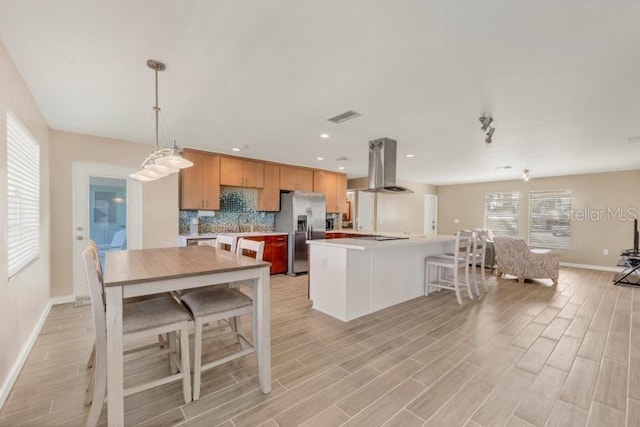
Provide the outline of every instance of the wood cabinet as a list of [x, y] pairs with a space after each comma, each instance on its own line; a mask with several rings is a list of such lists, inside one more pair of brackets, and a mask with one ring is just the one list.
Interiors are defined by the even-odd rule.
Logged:
[[185, 150], [182, 154], [187, 159], [193, 162], [194, 166], [180, 170], [180, 209], [187, 210], [208, 209], [215, 210], [220, 209], [220, 156], [194, 152]]
[[346, 213], [349, 214], [349, 210], [347, 196], [347, 178], [345, 174], [337, 174], [336, 193], [337, 212], [339, 212], [342, 214]]
[[249, 240], [260, 241], [264, 241], [265, 243], [263, 259], [271, 263], [270, 272], [271, 275], [278, 274], [283, 274], [287, 272], [288, 266], [288, 235], [277, 235], [275, 236], [242, 236]]
[[281, 165], [280, 168], [280, 189], [294, 191], [313, 191], [313, 170], [294, 167]]
[[256, 188], [262, 188], [264, 184], [264, 163], [262, 162], [226, 157], [222, 157], [220, 163], [220, 185]]
[[258, 211], [280, 211], [280, 166], [273, 164], [264, 164], [264, 184], [263, 188], [258, 190]]
[[337, 207], [336, 189], [337, 185], [337, 175], [334, 173], [323, 171], [314, 171], [314, 180], [313, 191], [325, 194], [326, 206], [326, 212], [329, 213], [338, 212]]

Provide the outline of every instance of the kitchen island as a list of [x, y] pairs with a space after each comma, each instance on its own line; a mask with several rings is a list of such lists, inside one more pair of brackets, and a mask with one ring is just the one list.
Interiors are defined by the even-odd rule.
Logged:
[[313, 308], [343, 321], [349, 321], [384, 308], [424, 295], [424, 273], [425, 257], [454, 251], [455, 236], [432, 236], [430, 237], [414, 237], [382, 241], [354, 238], [343, 238], [309, 241], [309, 275], [310, 297], [313, 303]]

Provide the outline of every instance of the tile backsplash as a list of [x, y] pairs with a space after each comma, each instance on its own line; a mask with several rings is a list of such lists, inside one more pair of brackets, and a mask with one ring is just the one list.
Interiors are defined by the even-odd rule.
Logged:
[[[257, 189], [250, 189], [221, 186], [220, 210], [213, 212], [214, 216], [207, 216], [203, 212], [199, 218], [199, 233], [230, 232], [245, 232], [252, 231], [263, 232], [274, 231], [275, 225], [275, 212], [257, 212], [258, 193]], [[192, 218], [198, 217], [198, 211], [180, 211], [179, 234], [189, 234], [189, 225]]]

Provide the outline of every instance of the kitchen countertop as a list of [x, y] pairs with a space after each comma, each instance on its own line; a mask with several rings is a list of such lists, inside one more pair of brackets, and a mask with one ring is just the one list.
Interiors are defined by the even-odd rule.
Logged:
[[[354, 238], [344, 238], [328, 239], [308, 240], [307, 243], [311, 245], [342, 248], [356, 250], [365, 251], [394, 248], [399, 248], [413, 246], [417, 246], [450, 242], [455, 241], [455, 237], [448, 235], [440, 235], [427, 237], [418, 235], [412, 237], [395, 240], [379, 241], [369, 240], [362, 240]], [[399, 237], [409, 237], [401, 233], [357, 233], [368, 235], [379, 235]]]
[[178, 236], [188, 239], [203, 239], [216, 238], [220, 234], [238, 236], [240, 237], [245, 236], [249, 237], [254, 236], [265, 236], [288, 235], [284, 232], [277, 232], [227, 232], [207, 233], [203, 233], [194, 235], [188, 234], [182, 234]]

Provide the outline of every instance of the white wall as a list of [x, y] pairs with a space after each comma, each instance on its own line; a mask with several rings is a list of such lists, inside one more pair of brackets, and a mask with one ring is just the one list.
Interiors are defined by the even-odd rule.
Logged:
[[[73, 251], [72, 228], [72, 162], [96, 163], [133, 168], [137, 168], [152, 147], [148, 145], [56, 130], [51, 130], [51, 193], [52, 197], [51, 208], [52, 221], [56, 225], [52, 230], [52, 240], [51, 251], [52, 255], [51, 288], [52, 297], [67, 296], [73, 294], [73, 268], [72, 261]], [[178, 233], [179, 197], [178, 175], [174, 174], [161, 180], [143, 183], [143, 248], [175, 246]]]
[[[414, 193], [402, 193], [398, 194], [380, 193], [376, 193], [376, 206], [375, 210], [376, 226], [376, 231], [381, 232], [405, 232], [422, 234], [424, 231], [424, 198], [425, 194], [437, 194], [436, 187], [431, 185], [408, 181], [398, 180], [397, 185], [411, 189]], [[368, 185], [368, 178], [348, 179], [348, 189], [366, 188]]]
[[[49, 298], [50, 269], [49, 174], [49, 128], [43, 116], [2, 43], [0, 41], [0, 233], [3, 243], [0, 247], [0, 408], [18, 372], [19, 363], [26, 355], [32, 334], [38, 331], [39, 323], [47, 311]], [[40, 258], [8, 281], [7, 266], [7, 216], [6, 113], [7, 109], [11, 110], [40, 144], [41, 167], [40, 176]]]

